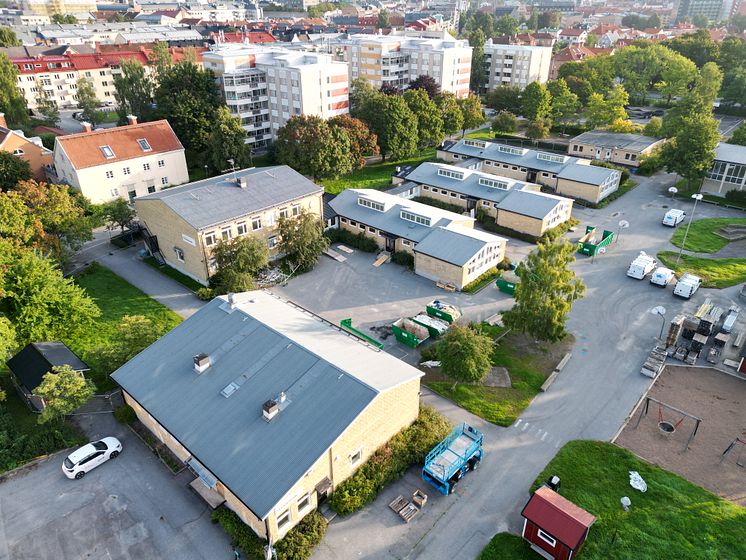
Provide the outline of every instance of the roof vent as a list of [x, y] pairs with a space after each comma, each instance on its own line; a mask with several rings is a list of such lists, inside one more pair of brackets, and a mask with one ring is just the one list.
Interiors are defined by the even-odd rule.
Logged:
[[231, 309], [235, 309], [237, 307], [237, 303], [236, 294], [234, 293], [229, 293], [228, 296], [228, 303]]
[[245, 189], [248, 188], [248, 178], [245, 176], [243, 176], [238, 178], [238, 185], [241, 189]]
[[279, 412], [279, 407], [278, 403], [274, 400], [270, 399], [264, 403], [262, 408], [263, 416], [264, 420], [268, 422], [272, 420]]
[[211, 364], [208, 354], [201, 353], [193, 357], [194, 367], [194, 371], [199, 374], [203, 373], [203, 372], [209, 368]]

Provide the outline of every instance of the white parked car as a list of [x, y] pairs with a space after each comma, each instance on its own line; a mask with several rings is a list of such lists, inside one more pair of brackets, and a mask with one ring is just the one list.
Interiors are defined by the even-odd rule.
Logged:
[[658, 267], [653, 272], [650, 279], [650, 283], [658, 286], [665, 287], [671, 282], [675, 275], [673, 270], [665, 267]]
[[677, 209], [672, 209], [667, 211], [663, 218], [662, 223], [663, 225], [671, 227], [675, 227], [679, 224], [685, 220], [686, 214], [684, 211]]
[[86, 444], [72, 453], [64, 460], [62, 468], [64, 474], [71, 479], [81, 479], [88, 472], [99, 465], [110, 459], [118, 456], [122, 449], [122, 445], [119, 440], [113, 437], [106, 437], [100, 440]]
[[674, 288], [673, 294], [688, 299], [697, 291], [701, 284], [702, 280], [697, 276], [687, 273], [680, 278]]

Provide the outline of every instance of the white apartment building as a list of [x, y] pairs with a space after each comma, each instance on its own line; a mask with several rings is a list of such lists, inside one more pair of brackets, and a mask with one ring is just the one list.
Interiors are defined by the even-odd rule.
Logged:
[[38, 14], [50, 16], [56, 13], [62, 14], [80, 12], [93, 12], [97, 10], [96, 2], [92, 0], [22, 0], [20, 4], [22, 9], [32, 11]]
[[46, 25], [50, 23], [50, 17], [45, 14], [40, 14], [30, 11], [18, 10], [14, 9], [2, 8], [0, 10], [0, 25], [7, 26], [27, 26]]
[[188, 182], [189, 178], [183, 147], [166, 120], [138, 124], [135, 116], [129, 116], [129, 125], [92, 131], [86, 122], [84, 132], [57, 137], [54, 152], [54, 165], [58, 180], [77, 189], [93, 203], [102, 203], [122, 197], [134, 202], [135, 197], [160, 191], [164, 188]]
[[354, 35], [348, 38], [332, 41], [331, 46], [337, 60], [345, 61], [349, 66], [349, 79], [363, 78], [377, 88], [387, 84], [404, 89], [420, 75], [428, 75], [435, 79], [441, 90], [453, 93], [459, 97], [468, 97], [471, 62], [471, 48], [466, 40], [457, 40], [446, 31], [442, 31], [438, 38], [412, 36], [411, 32], [404, 35]]
[[203, 66], [215, 73], [219, 81], [226, 103], [234, 116], [240, 118], [243, 126], [248, 133], [248, 143], [257, 148], [263, 147], [276, 137], [277, 132], [293, 115], [315, 115], [326, 119], [349, 112], [349, 86], [347, 65], [333, 60], [332, 55], [289, 50], [279, 47], [257, 45], [225, 44], [203, 54]]
[[535, 82], [545, 83], [549, 78], [550, 66], [552, 55], [552, 48], [540, 46], [510, 45], [494, 44], [490, 38], [485, 44], [485, 64], [488, 76], [487, 89], [493, 89], [499, 86], [517, 86], [523, 89], [530, 83]]

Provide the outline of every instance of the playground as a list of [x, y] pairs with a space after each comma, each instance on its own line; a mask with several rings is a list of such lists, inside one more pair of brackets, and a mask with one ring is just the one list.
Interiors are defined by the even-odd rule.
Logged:
[[746, 506], [746, 381], [710, 368], [668, 366], [664, 369], [614, 442], [626, 448], [642, 458], [673, 472], [735, 503]]

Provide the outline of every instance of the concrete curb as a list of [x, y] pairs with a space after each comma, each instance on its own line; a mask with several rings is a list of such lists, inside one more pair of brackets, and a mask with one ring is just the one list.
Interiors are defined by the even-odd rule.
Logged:
[[540, 389], [541, 392], [545, 392], [551, 385], [559, 374], [563, 369], [572, 356], [571, 351], [563, 357], [550, 375], [542, 385]]

